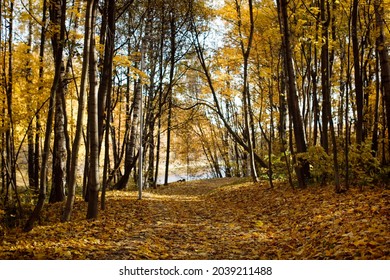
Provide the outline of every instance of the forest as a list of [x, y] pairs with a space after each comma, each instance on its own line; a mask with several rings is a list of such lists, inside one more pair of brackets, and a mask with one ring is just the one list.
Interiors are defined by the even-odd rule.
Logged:
[[390, 59], [390, 0], [384, 0], [111, 0], [2, 0], [0, 4], [0, 171], [0, 259], [390, 259]]

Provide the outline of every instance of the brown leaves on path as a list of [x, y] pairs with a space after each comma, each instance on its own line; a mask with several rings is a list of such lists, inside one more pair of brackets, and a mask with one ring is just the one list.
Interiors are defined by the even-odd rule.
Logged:
[[341, 195], [335, 194], [332, 187], [312, 187], [301, 190], [292, 190], [282, 184], [271, 190], [267, 185], [255, 185], [243, 179], [231, 178], [178, 183], [145, 192], [143, 200], [138, 200], [137, 192], [109, 192], [107, 199], [107, 210], [100, 213], [100, 217], [93, 222], [85, 220], [86, 206], [84, 202], [77, 200], [74, 221], [66, 223], [59, 223], [61, 204], [51, 205], [45, 210], [41, 224], [28, 233], [22, 233], [20, 229], [9, 230], [0, 241], [0, 259], [7, 259], [390, 259], [390, 208], [389, 204], [390, 189], [376, 188], [364, 190], [352, 189]]

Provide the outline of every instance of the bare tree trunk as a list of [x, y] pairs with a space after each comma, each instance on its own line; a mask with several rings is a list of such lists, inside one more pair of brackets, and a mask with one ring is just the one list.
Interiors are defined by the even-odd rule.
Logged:
[[[44, 68], [43, 61], [45, 53], [46, 34], [47, 10], [47, 1], [45, 0], [43, 1], [42, 20], [42, 24], [40, 37], [39, 60], [40, 63], [39, 68], [39, 83], [38, 92], [41, 93], [43, 89], [42, 83], [43, 83], [44, 72]], [[35, 185], [34, 188], [38, 193], [40, 185], [40, 154], [41, 153], [40, 148], [41, 148], [40, 141], [40, 129], [41, 131], [40, 114], [38, 110], [36, 113], [36, 126], [35, 145], [34, 150], [35, 148], [34, 167], [34, 181]]]
[[60, 32], [52, 35], [52, 45], [58, 45], [58, 48], [52, 48], [58, 50], [55, 54], [55, 70], [53, 84], [51, 88], [48, 114], [46, 124], [44, 147], [42, 155], [42, 164], [40, 176], [40, 188], [38, 200], [33, 212], [30, 217], [25, 226], [24, 231], [31, 231], [35, 222], [39, 217], [43, 207], [46, 198], [47, 188], [47, 167], [50, 149], [50, 141], [53, 123], [54, 111], [54, 107], [57, 89], [60, 84], [61, 78], [61, 69], [65, 35], [66, 1], [61, 1], [56, 6], [56, 14], [52, 15], [59, 20], [60, 26]]
[[105, 9], [106, 13], [103, 14], [102, 33], [101, 40], [104, 40], [104, 44], [105, 48], [104, 52], [103, 67], [101, 75], [101, 83], [99, 84], [98, 97], [98, 107], [99, 113], [98, 117], [99, 137], [99, 142], [101, 146], [101, 143], [103, 138], [104, 128], [108, 129], [107, 128], [106, 120], [104, 118], [108, 117], [110, 108], [107, 107], [107, 99], [108, 94], [112, 94], [108, 90], [112, 84], [112, 68], [114, 52], [115, 36], [115, 18], [116, 4], [114, 0], [105, 0]]
[[[280, 17], [283, 36], [284, 62], [286, 71], [287, 83], [287, 100], [290, 116], [292, 121], [296, 147], [298, 153], [303, 153], [307, 151], [302, 119], [300, 113], [298, 100], [294, 70], [292, 62], [292, 55], [290, 39], [290, 34], [288, 21], [287, 4], [287, 0], [278, 0]], [[301, 160], [296, 167], [296, 172], [298, 179], [298, 183], [300, 187], [304, 187], [306, 185], [306, 181], [310, 176], [308, 161]]]
[[390, 131], [390, 65], [388, 51], [388, 45], [386, 45], [385, 37], [384, 32], [385, 23], [384, 18], [384, 7], [383, 0], [375, 0], [374, 4], [375, 6], [376, 23], [376, 27], [378, 30], [378, 36], [376, 41], [377, 49], [379, 56], [380, 60], [381, 76], [381, 80], [383, 87], [384, 93], [384, 97], [386, 113], [386, 119], [388, 134]]
[[[0, 2], [0, 54], [2, 54], [1, 60], [0, 71], [0, 89], [3, 94], [5, 87], [5, 65], [6, 67], [5, 58], [4, 46], [2, 43], [1, 38], [3, 38], [3, 2]], [[1, 194], [5, 194], [6, 190], [6, 165], [4, 152], [5, 150], [5, 134], [1, 131], [1, 145], [0, 149], [1, 157], [1, 164], [0, 168], [1, 176]], [[6, 113], [5, 108], [6, 110], [5, 98], [1, 98], [1, 102], [2, 106], [1, 115], [5, 116]], [[5, 117], [2, 117], [1, 120], [1, 130], [4, 131], [5, 129]]]
[[[64, 91], [65, 84], [63, 79], [65, 74], [65, 66], [62, 60], [62, 55], [60, 64], [61, 63], [58, 83], [56, 89], [54, 104], [54, 135], [52, 175], [52, 186], [49, 201], [51, 203], [63, 201], [65, 197], [66, 169], [66, 158], [67, 156], [65, 134], [65, 114], [63, 101], [65, 92]], [[49, 9], [52, 25], [58, 28], [61, 23], [61, 12], [58, 8], [59, 3], [50, 5]], [[56, 56], [57, 52], [62, 51], [63, 47], [62, 43], [56, 38], [52, 40], [53, 55]]]
[[173, 95], [173, 83], [175, 70], [176, 56], [176, 18], [175, 11], [172, 9], [170, 12], [170, 52], [170, 64], [169, 81], [167, 97], [168, 107], [167, 133], [166, 161], [165, 166], [165, 170], [164, 185], [167, 185], [168, 183], [169, 168], [170, 160], [171, 133], [172, 127], [172, 117]]
[[66, 159], [67, 155], [65, 133], [65, 114], [64, 109], [65, 105], [63, 104], [64, 96], [64, 83], [63, 78], [64, 74], [64, 66], [62, 63], [59, 83], [57, 87], [57, 91], [55, 101], [54, 131], [53, 159], [52, 178], [52, 186], [50, 195], [49, 199], [49, 203], [61, 202], [65, 200], [66, 172]]
[[[105, 47], [105, 51], [102, 81], [105, 85], [99, 88], [99, 101], [101, 101], [100, 96], [105, 95], [106, 104], [99, 105], [99, 111], [103, 110], [105, 113], [102, 115], [106, 117], [104, 126], [106, 135], [105, 152], [105, 163], [103, 173], [103, 184], [102, 191], [101, 208], [105, 210], [105, 196], [107, 185], [107, 178], [109, 163], [109, 141], [110, 127], [111, 105], [112, 76], [113, 72], [113, 62], [115, 42], [115, 5], [116, 5], [114, 0], [106, 0], [108, 3], [107, 14], [107, 33]], [[103, 131], [99, 131], [99, 142], [101, 146], [101, 140]], [[103, 91], [107, 92], [104, 95]]]
[[[29, 187], [34, 190], [35, 186], [35, 181], [34, 183], [35, 175], [35, 158], [34, 160], [35, 155], [34, 146], [35, 148], [34, 141], [34, 131], [32, 125], [30, 125], [27, 132], [28, 144], [28, 169]], [[26, 73], [27, 91], [29, 95], [28, 103], [29, 101], [28, 107], [30, 112], [34, 112], [34, 106], [35, 104], [32, 99], [30, 94], [32, 93], [32, 77], [33, 79], [32, 72], [32, 62], [29, 56], [26, 65]], [[32, 30], [33, 24], [32, 19], [29, 19], [28, 25], [27, 52], [28, 55], [31, 55], [32, 49]], [[32, 7], [32, 0], [29, 0], [28, 6], [30, 10]]]
[[[4, 57], [4, 64], [9, 68], [6, 70], [4, 69], [4, 80], [6, 97], [6, 105], [5, 107], [7, 112], [5, 115], [7, 118], [7, 125], [5, 133], [5, 161], [4, 161], [6, 185], [6, 192], [4, 204], [7, 205], [9, 193], [9, 189], [13, 189], [17, 204], [17, 209], [16, 213], [18, 216], [22, 216], [22, 207], [17, 188], [16, 173], [16, 160], [14, 136], [15, 128], [13, 107], [14, 81], [13, 71], [14, 53], [14, 3], [11, 1], [8, 8], [8, 23], [7, 27], [8, 31], [8, 41], [6, 45], [8, 49], [8, 63]], [[8, 76], [5, 74], [8, 71]], [[13, 204], [12, 207], [16, 207]]]
[[91, 27], [90, 38], [89, 71], [89, 87], [88, 110], [89, 132], [88, 136], [90, 148], [90, 164], [88, 174], [88, 200], [87, 219], [95, 219], [98, 215], [98, 207], [99, 189], [100, 185], [99, 180], [99, 147], [100, 149], [99, 140], [98, 117], [98, 108], [97, 75], [97, 64], [95, 50], [95, 33], [93, 27], [96, 21], [96, 13], [98, 4], [98, 0], [88, 0], [91, 1]]
[[130, 127], [130, 138], [126, 144], [125, 167], [125, 172], [121, 179], [112, 187], [115, 189], [125, 189], [127, 185], [132, 170], [135, 166], [137, 159], [139, 155], [135, 153], [137, 134], [136, 130], [139, 118], [141, 94], [141, 89], [140, 80], [135, 82], [134, 91], [133, 114]]
[[92, 27], [91, 24], [91, 17], [92, 7], [91, 2], [88, 2], [85, 19], [85, 31], [84, 40], [83, 61], [81, 77], [81, 81], [79, 97], [78, 103], [79, 103], [77, 116], [75, 137], [72, 146], [72, 151], [70, 168], [70, 172], [68, 175], [68, 194], [65, 207], [63, 216], [61, 221], [69, 221], [71, 216], [72, 211], [75, 198], [76, 180], [76, 171], [78, 163], [78, 154], [82, 137], [83, 126], [84, 120], [84, 112], [86, 100], [87, 74], [88, 67], [89, 63], [90, 47], [90, 32]]
[[377, 50], [375, 54], [376, 59], [375, 74], [376, 81], [375, 82], [375, 89], [376, 93], [375, 97], [374, 114], [374, 122], [372, 134], [372, 143], [371, 148], [373, 156], [376, 157], [378, 153], [378, 149], [379, 145], [378, 141], [379, 131], [379, 110], [380, 90], [381, 86], [379, 70], [379, 54]]
[[167, 130], [167, 137], [166, 141], [167, 141], [166, 153], [165, 172], [164, 181], [164, 185], [168, 185], [169, 170], [171, 146], [171, 140], [172, 120], [172, 88], [171, 88], [168, 94], [168, 111]]
[[161, 129], [162, 125], [161, 123], [162, 119], [163, 101], [163, 76], [164, 46], [164, 22], [165, 18], [163, 13], [162, 17], [161, 30], [160, 45], [159, 60], [159, 77], [158, 110], [158, 114], [157, 133], [156, 156], [156, 157], [155, 180], [153, 186], [153, 187], [157, 187], [157, 180], [159, 173], [159, 166], [161, 151], [160, 153], [161, 147]]
[[327, 13], [326, 4], [329, 5], [326, 0], [321, 0], [320, 3], [321, 18], [322, 26], [322, 36], [321, 57], [321, 81], [323, 101], [322, 104], [322, 129], [321, 142], [322, 146], [327, 153], [329, 153], [329, 138], [328, 133], [329, 117], [328, 113], [331, 109], [330, 94], [330, 87], [329, 80], [330, 82], [329, 71], [329, 31], [328, 31], [330, 20], [330, 15]]
[[361, 75], [360, 58], [359, 52], [358, 29], [358, 10], [359, 0], [353, 0], [352, 15], [352, 22], [351, 20], [352, 28], [352, 41], [354, 64], [354, 76], [355, 80], [356, 100], [357, 113], [356, 132], [356, 141], [359, 146], [364, 140], [363, 129], [363, 111], [364, 107], [363, 94], [363, 84]]
[[242, 25], [241, 4], [237, 0], [235, 1], [238, 18], [238, 24], [240, 40], [240, 45], [243, 58], [244, 61], [243, 66], [243, 100], [245, 129], [248, 146], [249, 157], [251, 174], [253, 182], [258, 182], [258, 180], [254, 156], [253, 130], [251, 129], [250, 118], [251, 113], [250, 100], [250, 95], [248, 77], [248, 70], [250, 53], [252, 45], [254, 30], [254, 24], [253, 7], [252, 0], [248, 0], [249, 7], [250, 27], [250, 31], [247, 39], [248, 41], [245, 46], [244, 40], [244, 36], [242, 32]]

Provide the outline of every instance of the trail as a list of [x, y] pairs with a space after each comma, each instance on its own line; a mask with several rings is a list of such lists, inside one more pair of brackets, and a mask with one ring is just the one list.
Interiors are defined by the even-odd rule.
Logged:
[[22, 233], [18, 228], [7, 233], [0, 242], [0, 259], [7, 259], [390, 259], [390, 211], [389, 207], [390, 191], [382, 188], [352, 189], [345, 194], [339, 195], [335, 194], [332, 187], [312, 187], [301, 190], [293, 190], [281, 183], [274, 189], [269, 189], [266, 183], [254, 184], [245, 179], [218, 179], [177, 183], [144, 192], [143, 200], [138, 200], [136, 191], [119, 192], [109, 192], [107, 198], [107, 210], [101, 212], [99, 218], [92, 222], [85, 220], [86, 204], [78, 199], [76, 203], [75, 216], [72, 222], [60, 224], [61, 205], [51, 205], [45, 208], [44, 217], [39, 226], [29, 233]]

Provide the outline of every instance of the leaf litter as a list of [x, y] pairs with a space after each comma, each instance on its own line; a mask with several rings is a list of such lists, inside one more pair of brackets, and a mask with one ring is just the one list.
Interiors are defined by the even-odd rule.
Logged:
[[294, 190], [281, 183], [276, 183], [276, 188], [270, 189], [266, 183], [254, 184], [243, 178], [226, 178], [176, 183], [145, 191], [143, 199], [139, 201], [137, 192], [129, 191], [112, 191], [107, 194], [106, 210], [100, 212], [99, 219], [92, 221], [85, 221], [86, 205], [82, 200], [76, 200], [73, 221], [65, 223], [59, 222], [62, 204], [47, 205], [39, 224], [30, 233], [24, 233], [18, 228], [8, 230], [0, 240], [0, 259], [300, 259], [390, 259], [390, 189], [376, 187], [367, 189], [353, 188], [343, 194], [335, 194], [331, 186], [312, 187]]

